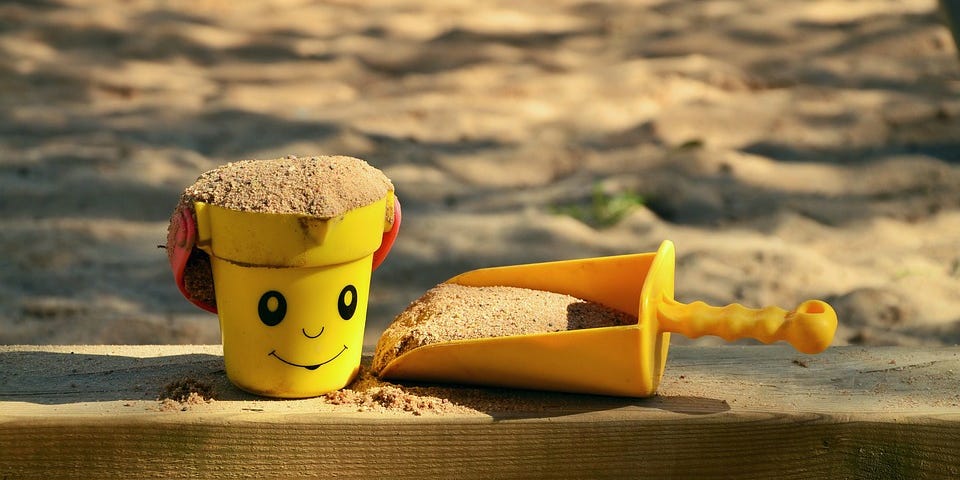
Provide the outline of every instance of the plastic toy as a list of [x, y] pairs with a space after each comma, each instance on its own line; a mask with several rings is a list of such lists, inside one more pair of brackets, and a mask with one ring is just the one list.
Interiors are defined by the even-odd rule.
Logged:
[[470, 286], [509, 286], [563, 293], [638, 315], [638, 324], [501, 337], [461, 340], [430, 344], [412, 349], [394, 359], [381, 370], [380, 377], [387, 379], [456, 383], [638, 397], [654, 395], [664, 371], [671, 331], [693, 338], [705, 335], [717, 335], [728, 341], [748, 337], [767, 343], [786, 340], [803, 353], [819, 353], [830, 345], [838, 322], [834, 310], [825, 302], [814, 300], [804, 302], [792, 311], [771, 307], [755, 310], [735, 304], [724, 307], [713, 307], [700, 302], [684, 304], [674, 300], [675, 253], [673, 244], [665, 240], [656, 253], [650, 253], [499, 267], [471, 271], [452, 278], [448, 282]]
[[[186, 297], [202, 308], [218, 314], [222, 336], [226, 374], [234, 385], [250, 392], [266, 396], [296, 398], [315, 396], [342, 388], [351, 382], [359, 370], [371, 274], [389, 252], [399, 228], [401, 217], [400, 204], [390, 191], [387, 196], [371, 204], [347, 212], [339, 217], [326, 219], [297, 214], [241, 212], [197, 201], [174, 220], [176, 246], [170, 260], [176, 282]], [[210, 255], [217, 307], [191, 299], [184, 284], [184, 269], [195, 246]], [[387, 221], [387, 207], [392, 204], [394, 213], [392, 227]]]

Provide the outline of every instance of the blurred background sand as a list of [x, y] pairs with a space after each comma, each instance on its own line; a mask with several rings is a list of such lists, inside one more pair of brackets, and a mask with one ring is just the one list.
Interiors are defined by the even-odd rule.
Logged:
[[182, 189], [204, 171], [232, 160], [338, 153], [364, 158], [390, 176], [404, 205], [403, 230], [391, 256], [374, 277], [366, 340], [371, 345], [391, 318], [431, 286], [455, 274], [478, 267], [655, 250], [663, 238], [677, 243], [676, 295], [680, 300], [791, 307], [810, 297], [831, 301], [841, 318], [835, 344], [953, 345], [960, 342], [960, 69], [956, 50], [932, 0], [552, 1], [167, 1], [39, 0], [0, 3], [0, 343], [219, 343], [217, 318], [190, 305], [176, 290], [162, 249], [169, 216]]

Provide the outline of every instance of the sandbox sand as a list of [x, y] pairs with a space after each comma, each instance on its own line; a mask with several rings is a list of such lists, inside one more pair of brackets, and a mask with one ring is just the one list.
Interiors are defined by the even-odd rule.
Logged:
[[[650, 251], [667, 238], [677, 245], [677, 299], [790, 308], [809, 297], [830, 301], [841, 318], [835, 344], [955, 345], [960, 339], [960, 60], [932, 0], [717, 1], [361, 2], [310, 3], [296, 0], [128, 2], [67, 0], [0, 4], [0, 343], [218, 343], [217, 318], [189, 304], [175, 288], [164, 251], [167, 221], [182, 192], [199, 174], [226, 163], [248, 159], [341, 154], [364, 159], [389, 176], [404, 207], [404, 223], [392, 252], [373, 278], [365, 344], [373, 345], [392, 318], [438, 282], [477, 267]], [[611, 204], [634, 194], [644, 201], [610, 226], [601, 226]]]
[[300, 157], [290, 155], [279, 159], [251, 160], [231, 162], [204, 173], [191, 185], [186, 187], [182, 198], [190, 202], [200, 201], [232, 210], [249, 212], [306, 215], [321, 218], [332, 218], [354, 209], [376, 202], [393, 190], [392, 184], [383, 174], [362, 160], [345, 156], [328, 156]]
[[413, 349], [426, 345], [444, 342], [564, 331], [636, 324], [638, 318], [600, 304], [557, 293], [513, 287], [495, 286], [478, 287], [444, 283], [436, 286], [412, 303], [386, 328], [377, 345], [372, 364], [373, 371], [378, 373], [395, 358]]

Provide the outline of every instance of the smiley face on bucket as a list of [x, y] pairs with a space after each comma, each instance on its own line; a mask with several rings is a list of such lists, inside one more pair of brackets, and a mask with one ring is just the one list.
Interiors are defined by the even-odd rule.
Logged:
[[[257, 307], [258, 316], [262, 324], [268, 327], [277, 327], [287, 317], [288, 303], [283, 293], [275, 290], [269, 290], [260, 297]], [[316, 358], [308, 359], [288, 359], [289, 355], [278, 352], [276, 348], [272, 349], [267, 355], [289, 366], [313, 371], [337, 359], [350, 348], [345, 342], [341, 348], [331, 356], [322, 354]], [[340, 290], [337, 301], [337, 312], [341, 321], [350, 321], [355, 316], [359, 301], [357, 288], [353, 284], [348, 284]], [[301, 326], [300, 331], [306, 342], [319, 339], [326, 332], [330, 322], [310, 322], [314, 328], [310, 330], [305, 326]], [[320, 323], [319, 330], [315, 329], [316, 323]], [[336, 324], [336, 319], [331, 321]]]
[[213, 265], [224, 353], [225, 370], [231, 382], [242, 389], [256, 394], [275, 397], [300, 398], [319, 395], [345, 387], [359, 373], [371, 274], [370, 261], [369, 257], [362, 260], [327, 266], [294, 268], [252, 267], [214, 259]]

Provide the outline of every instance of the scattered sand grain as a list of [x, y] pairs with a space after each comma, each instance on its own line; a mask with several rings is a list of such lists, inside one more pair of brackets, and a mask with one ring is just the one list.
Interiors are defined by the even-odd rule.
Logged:
[[158, 399], [160, 411], [168, 411], [177, 410], [186, 411], [192, 406], [205, 404], [216, 400], [216, 392], [211, 382], [204, 381], [191, 377], [185, 377], [176, 379], [163, 386]]
[[325, 400], [329, 403], [335, 405], [355, 405], [358, 411], [372, 411], [376, 412], [397, 411], [408, 412], [418, 416], [426, 414], [475, 413], [474, 409], [455, 403], [448, 399], [443, 397], [444, 389], [437, 387], [408, 387], [397, 385], [381, 380], [374, 376], [368, 368], [364, 367], [353, 382], [348, 387], [326, 395]]

